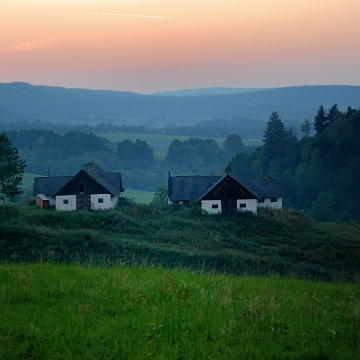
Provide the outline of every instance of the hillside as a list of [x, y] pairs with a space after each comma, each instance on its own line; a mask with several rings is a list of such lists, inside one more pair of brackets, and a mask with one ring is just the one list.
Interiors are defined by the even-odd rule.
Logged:
[[300, 278], [330, 280], [340, 279], [352, 281], [358, 279], [360, 272], [360, 230], [359, 223], [322, 223], [316, 222], [297, 211], [288, 209], [281, 212], [262, 211], [256, 216], [250, 213], [240, 213], [234, 217], [212, 216], [203, 213], [198, 205], [180, 206], [158, 206], [136, 205], [123, 198], [116, 210], [105, 212], [62, 212], [40, 210], [34, 205], [8, 205], [0, 209], [0, 259], [12, 262], [46, 261], [67, 262], [91, 262], [95, 264], [123, 263], [128, 264], [141, 264], [146, 266], [161, 265], [167, 268], [178, 267], [194, 271], [261, 275], [276, 274]]
[[213, 95], [224, 95], [240, 93], [252, 92], [256, 91], [267, 90], [267, 88], [239, 88], [219, 87], [206, 87], [208, 88], [188, 89], [178, 90], [152, 93], [152, 95], [173, 96], [183, 97], [184, 96], [192, 96]]
[[155, 126], [163, 126], [167, 124], [186, 125], [194, 125], [201, 121], [220, 118], [231, 119], [238, 116], [266, 121], [274, 110], [280, 114], [286, 123], [291, 120], [301, 121], [305, 118], [312, 118], [321, 103], [326, 108], [338, 103], [339, 110], [345, 111], [348, 105], [358, 109], [360, 105], [360, 86], [307, 86], [280, 88], [267, 90], [224, 95], [194, 96], [183, 97], [146, 95], [132, 93], [101, 90], [69, 89], [58, 87], [38, 86], [22, 83], [1, 83], [0, 88], [0, 121], [36, 120], [71, 123], [87, 123], [112, 122], [118, 124], [125, 124]]

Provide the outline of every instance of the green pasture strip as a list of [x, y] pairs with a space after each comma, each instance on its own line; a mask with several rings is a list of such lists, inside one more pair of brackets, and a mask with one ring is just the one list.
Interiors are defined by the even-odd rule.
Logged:
[[[120, 142], [124, 140], [130, 140], [134, 142], [138, 139], [146, 141], [149, 145], [156, 149], [156, 152], [166, 153], [171, 142], [175, 139], [182, 141], [189, 139], [191, 136], [164, 135], [152, 134], [125, 133], [124, 133], [99, 133], [95, 135], [104, 137], [109, 140], [113, 142]], [[221, 146], [225, 139], [223, 138], [217, 138], [216, 140]]]
[[126, 189], [122, 196], [126, 197], [128, 199], [133, 201], [138, 204], [148, 204], [153, 200], [154, 192], [145, 191], [136, 189], [126, 188]]
[[[136, 141], [138, 139], [146, 141], [149, 145], [156, 149], [156, 152], [165, 153], [173, 140], [176, 139], [183, 141], [193, 137], [193, 136], [162, 135], [154, 134], [123, 133], [99, 133], [95, 135], [97, 135], [105, 138], [115, 143], [120, 142], [127, 139], [132, 141]], [[255, 145], [260, 146], [263, 144], [261, 140], [255, 139], [243, 139], [244, 144], [247, 146]], [[215, 138], [221, 148], [225, 138]], [[199, 137], [205, 139], [207, 137]]]
[[262, 140], [258, 139], [243, 139], [243, 142], [245, 146], [254, 146], [252, 145], [258, 146], [262, 146], [263, 144]]
[[196, 273], [152, 267], [126, 266], [114, 263], [101, 267], [73, 265], [56, 265], [48, 263], [22, 264], [1, 263], [0, 268], [0, 359], [257, 359], [310, 359], [351, 360], [360, 358], [360, 288], [358, 284], [313, 282], [279, 277], [238, 277], [226, 275]]
[[22, 181], [21, 188], [24, 190], [31, 189], [33, 186], [34, 182], [34, 178], [41, 175], [31, 174], [33, 173], [26, 173], [26, 171], [23, 175], [23, 179]]

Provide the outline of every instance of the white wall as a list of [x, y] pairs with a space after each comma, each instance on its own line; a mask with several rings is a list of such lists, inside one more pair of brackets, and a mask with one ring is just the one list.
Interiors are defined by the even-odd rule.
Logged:
[[[118, 201], [118, 197], [113, 197], [112, 198], [110, 194], [95, 194], [91, 195], [91, 209], [94, 210], [101, 210], [110, 209], [115, 207]], [[102, 199], [102, 202], [99, 202], [99, 199]]]
[[[202, 205], [202, 209], [206, 211], [210, 214], [216, 214], [221, 213], [222, 209], [221, 204], [221, 200], [203, 200], [201, 201]], [[213, 204], [215, 206], [217, 206], [217, 208], [213, 208]]]
[[[75, 211], [76, 209], [76, 195], [67, 195], [65, 196], [56, 196], [56, 210], [61, 211]], [[63, 203], [67, 201], [67, 204]]]
[[[237, 202], [237, 210], [240, 211], [250, 211], [256, 214], [257, 214], [258, 199], [238, 199]], [[245, 207], [241, 207], [240, 205], [245, 203]]]
[[282, 198], [276, 198], [277, 201], [276, 202], [272, 202], [270, 198], [266, 198], [265, 197], [264, 202], [258, 203], [258, 207], [260, 208], [269, 207], [267, 208], [277, 209], [281, 210], [282, 208]]

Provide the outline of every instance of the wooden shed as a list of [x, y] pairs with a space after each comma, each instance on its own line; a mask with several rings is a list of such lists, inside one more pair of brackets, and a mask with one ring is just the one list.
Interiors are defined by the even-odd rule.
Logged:
[[39, 208], [44, 209], [49, 209], [50, 207], [50, 202], [48, 198], [43, 194], [37, 194], [36, 197], [36, 204]]

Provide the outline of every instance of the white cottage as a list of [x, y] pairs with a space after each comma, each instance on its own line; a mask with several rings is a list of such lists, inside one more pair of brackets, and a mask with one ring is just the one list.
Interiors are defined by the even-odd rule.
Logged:
[[282, 209], [283, 191], [283, 181], [280, 179], [274, 179], [269, 177], [265, 179], [249, 180], [245, 181], [229, 173], [222, 176], [178, 176], [172, 177], [169, 173], [168, 184], [168, 203], [185, 203], [191, 201], [195, 201], [202, 204], [202, 209], [211, 214], [221, 213], [225, 215], [233, 214], [239, 211], [250, 211], [256, 214], [258, 209], [262, 207], [268, 207], [274, 209]]
[[75, 176], [41, 177], [35, 178], [34, 183], [34, 195], [48, 198], [51, 205], [55, 205], [56, 209], [60, 211], [90, 210], [104, 210], [114, 208], [118, 202], [118, 200], [124, 190], [122, 186], [121, 174], [117, 172], [106, 172], [93, 162], [90, 162], [85, 164]]

